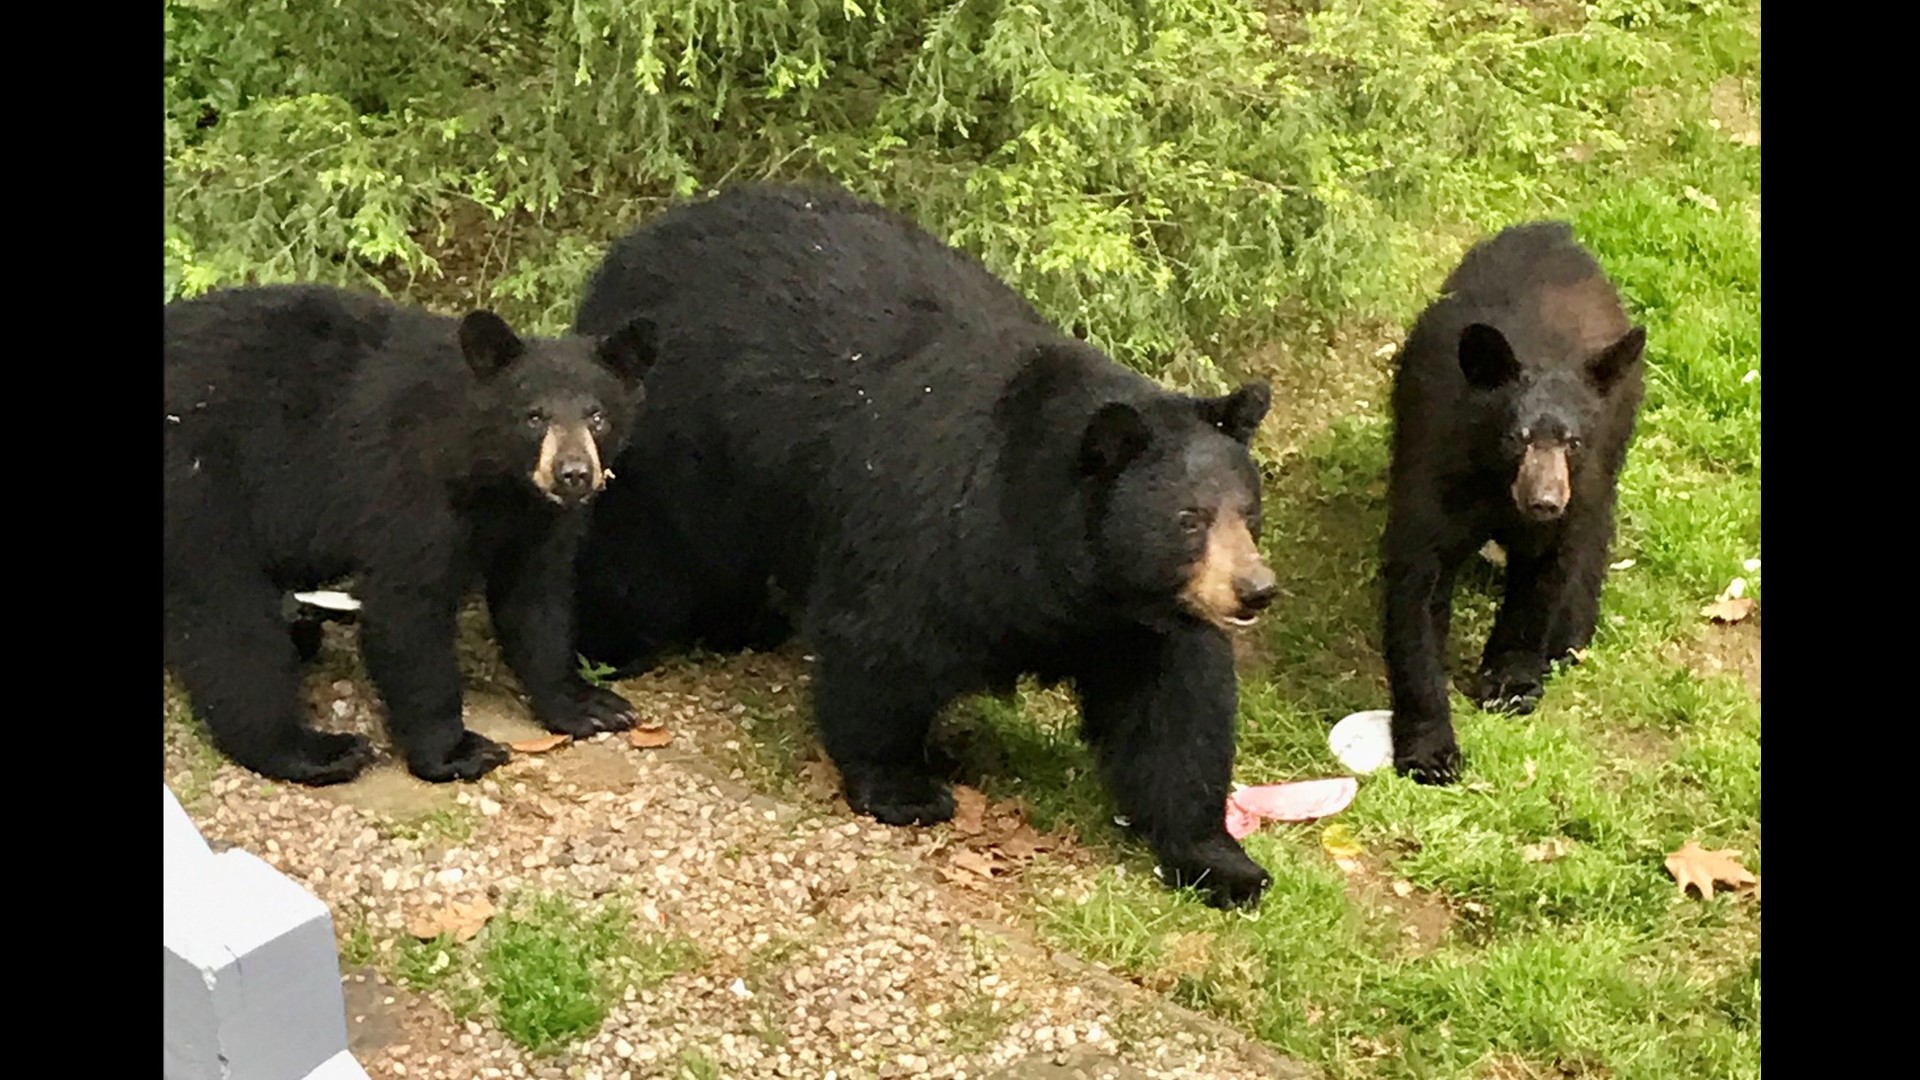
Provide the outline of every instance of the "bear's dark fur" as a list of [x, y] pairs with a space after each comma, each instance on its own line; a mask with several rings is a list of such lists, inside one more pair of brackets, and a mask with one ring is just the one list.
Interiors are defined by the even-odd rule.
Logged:
[[1246, 444], [1270, 404], [1263, 383], [1211, 400], [1173, 394], [1055, 329], [985, 268], [902, 218], [839, 191], [746, 187], [675, 209], [616, 243], [591, 285], [575, 327], [594, 334], [639, 314], [659, 327], [661, 360], [649, 380], [651, 422], [617, 463], [622, 480], [597, 507], [579, 565], [581, 651], [631, 671], [668, 649], [698, 640], [735, 646], [779, 636], [768, 615], [770, 581], [802, 608], [801, 630], [818, 656], [813, 699], [819, 729], [853, 808], [894, 824], [938, 822], [954, 812], [949, 788], [928, 763], [928, 728], [946, 704], [973, 691], [1010, 689], [1023, 673], [1077, 685], [1084, 726], [1120, 808], [1149, 840], [1171, 882], [1200, 885], [1217, 902], [1254, 901], [1270, 880], [1223, 828], [1235, 743], [1236, 679], [1226, 624], [1247, 622], [1272, 599], [1275, 579], [1256, 553], [1261, 485]]
[[644, 395], [641, 380], [654, 355], [650, 326], [619, 326], [602, 339], [519, 339], [496, 315], [477, 311], [458, 321], [323, 286], [269, 286], [226, 290], [165, 306], [165, 657], [222, 751], [262, 775], [316, 785], [350, 780], [372, 756], [364, 737], [313, 731], [299, 716], [299, 659], [318, 645], [317, 622], [286, 619], [284, 594], [354, 575], [365, 664], [386, 705], [389, 730], [413, 774], [429, 780], [474, 779], [506, 759], [506, 749], [464, 728], [455, 636], [455, 611], [475, 579], [483, 581], [503, 652], [545, 727], [578, 735], [630, 726], [634, 711], [620, 698], [580, 680], [572, 651], [572, 564], [587, 517], [582, 507], [606, 482], [597, 453], [616, 454]]
[[1593, 635], [1612, 533], [1616, 487], [1642, 395], [1644, 329], [1631, 324], [1601, 268], [1561, 222], [1512, 227], [1470, 251], [1414, 326], [1397, 362], [1388, 525], [1384, 536], [1385, 646], [1392, 692], [1394, 758], [1399, 771], [1430, 782], [1449, 782], [1457, 773], [1459, 756], [1450, 716], [1444, 656], [1456, 571], [1490, 538], [1507, 552], [1505, 596], [1484, 653], [1475, 695], [1486, 708], [1525, 713], [1537, 702], [1551, 664], [1586, 646]]

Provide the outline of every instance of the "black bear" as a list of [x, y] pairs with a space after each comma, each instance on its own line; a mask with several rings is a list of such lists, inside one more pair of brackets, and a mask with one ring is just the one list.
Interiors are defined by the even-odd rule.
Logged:
[[657, 415], [617, 461], [622, 480], [596, 508], [580, 564], [578, 626], [583, 654], [631, 672], [675, 645], [778, 639], [770, 586], [800, 607], [799, 630], [817, 656], [812, 699], [819, 729], [852, 808], [894, 825], [946, 821], [955, 807], [949, 787], [929, 762], [928, 729], [946, 704], [973, 691], [1010, 691], [1023, 673], [1076, 685], [1088, 738], [1121, 810], [1148, 839], [1170, 883], [1199, 885], [1216, 904], [1255, 901], [1271, 879], [1225, 831], [1238, 691], [1228, 626], [1248, 624], [1275, 596], [1275, 577], [1258, 555], [1261, 482], [1246, 445], [1270, 405], [1264, 383], [1211, 399], [1171, 393], [1058, 330], [983, 266], [899, 216], [837, 190], [750, 186], [674, 209], [617, 242], [590, 284], [575, 330], [597, 334], [639, 315], [657, 325], [661, 360], [648, 379]]
[[1515, 226], [1473, 248], [1443, 285], [1443, 295], [1417, 319], [1397, 361], [1388, 521], [1383, 541], [1384, 639], [1392, 697], [1392, 738], [1398, 771], [1429, 783], [1449, 783], [1457, 774], [1459, 756], [1450, 716], [1444, 654], [1457, 570], [1490, 538], [1507, 552], [1504, 597], [1480, 667], [1475, 695], [1487, 709], [1525, 713], [1536, 705], [1551, 664], [1586, 646], [1593, 635], [1613, 527], [1616, 487], [1642, 395], [1644, 328], [1632, 324], [1599, 265], [1575, 240], [1568, 224], [1547, 222]]
[[433, 781], [476, 778], [507, 759], [506, 749], [464, 728], [455, 635], [456, 609], [475, 580], [483, 581], [502, 650], [545, 727], [578, 736], [632, 725], [634, 712], [624, 699], [581, 680], [572, 653], [572, 570], [590, 499], [599, 493], [645, 395], [641, 380], [654, 358], [651, 328], [639, 321], [598, 338], [521, 339], [496, 315], [480, 310], [456, 320], [323, 286], [267, 286], [220, 291], [165, 305], [164, 655], [222, 752], [262, 775], [315, 785], [351, 780], [372, 756], [365, 738], [310, 729], [298, 713], [299, 659], [318, 643], [312, 618], [288, 623], [285, 593], [354, 575], [366, 667], [386, 706], [389, 730], [414, 775]]

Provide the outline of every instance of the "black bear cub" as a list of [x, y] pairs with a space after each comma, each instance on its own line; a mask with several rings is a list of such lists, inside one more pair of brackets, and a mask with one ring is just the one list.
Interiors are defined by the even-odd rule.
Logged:
[[745, 186], [671, 211], [616, 243], [592, 282], [575, 327], [600, 334], [639, 314], [658, 325], [662, 359], [649, 378], [651, 421], [617, 461], [621, 481], [596, 508], [578, 580], [582, 653], [631, 671], [690, 641], [735, 647], [780, 637], [770, 583], [801, 608], [800, 630], [817, 656], [812, 705], [851, 807], [891, 824], [937, 823], [955, 810], [949, 786], [929, 760], [928, 730], [944, 706], [970, 692], [1011, 689], [1023, 673], [1076, 684], [1088, 737], [1121, 809], [1149, 840], [1170, 883], [1200, 885], [1216, 903], [1254, 901], [1270, 881], [1224, 828], [1235, 748], [1236, 678], [1227, 627], [1251, 622], [1275, 595], [1275, 577], [1258, 555], [1261, 483], [1246, 445], [1270, 405], [1263, 383], [1212, 399], [1171, 393], [1055, 328], [979, 263], [897, 216], [840, 191]]
[[1399, 771], [1427, 782], [1448, 783], [1457, 775], [1459, 756], [1450, 716], [1444, 656], [1456, 571], [1490, 538], [1507, 551], [1504, 597], [1480, 667], [1475, 695], [1486, 709], [1526, 713], [1538, 702], [1551, 664], [1586, 646], [1593, 635], [1613, 527], [1616, 487], [1641, 399], [1645, 329], [1631, 324], [1603, 271], [1562, 222], [1513, 226], [1471, 250], [1443, 286], [1443, 296], [1419, 317], [1401, 351], [1392, 399], [1394, 418], [1388, 522], [1384, 536], [1385, 648], [1391, 686], [1394, 757]]
[[354, 575], [365, 663], [386, 707], [388, 729], [414, 775], [433, 781], [476, 778], [507, 759], [506, 749], [464, 728], [455, 629], [456, 611], [473, 582], [482, 580], [504, 656], [528, 692], [535, 716], [551, 730], [579, 735], [631, 726], [635, 715], [624, 700], [579, 678], [572, 649], [572, 567], [590, 500], [600, 492], [644, 395], [641, 379], [654, 358], [651, 328], [642, 322], [616, 327], [602, 338], [520, 339], [498, 316], [479, 310], [458, 321], [324, 286], [267, 286], [215, 292], [165, 307], [164, 656], [224, 754], [264, 776], [316, 785], [350, 780], [372, 757], [367, 739], [312, 730], [299, 715], [299, 658], [315, 644], [311, 627], [285, 619], [285, 593]]

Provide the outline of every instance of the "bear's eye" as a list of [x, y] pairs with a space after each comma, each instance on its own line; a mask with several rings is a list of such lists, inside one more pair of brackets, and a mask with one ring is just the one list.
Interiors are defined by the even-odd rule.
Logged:
[[596, 410], [588, 416], [588, 422], [592, 429], [597, 432], [604, 431], [606, 424], [605, 416], [602, 411]]
[[528, 412], [525, 417], [525, 421], [529, 427], [537, 428], [546, 424], [547, 420], [545, 413], [541, 410], [535, 409]]
[[1178, 518], [1180, 525], [1184, 532], [1193, 533], [1200, 531], [1205, 523], [1204, 515], [1199, 511], [1190, 509], [1181, 511]]
[[1569, 449], [1576, 450], [1580, 449], [1584, 443], [1579, 437], [1569, 437], [1568, 442]]

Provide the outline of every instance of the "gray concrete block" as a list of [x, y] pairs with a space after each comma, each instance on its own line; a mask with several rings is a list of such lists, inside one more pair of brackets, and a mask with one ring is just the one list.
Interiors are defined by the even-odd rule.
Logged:
[[343, 1001], [331, 917], [324, 903], [253, 855], [239, 849], [213, 854], [169, 791], [163, 861], [165, 982], [165, 1080], [357, 1080], [366, 1076], [348, 1053]]

